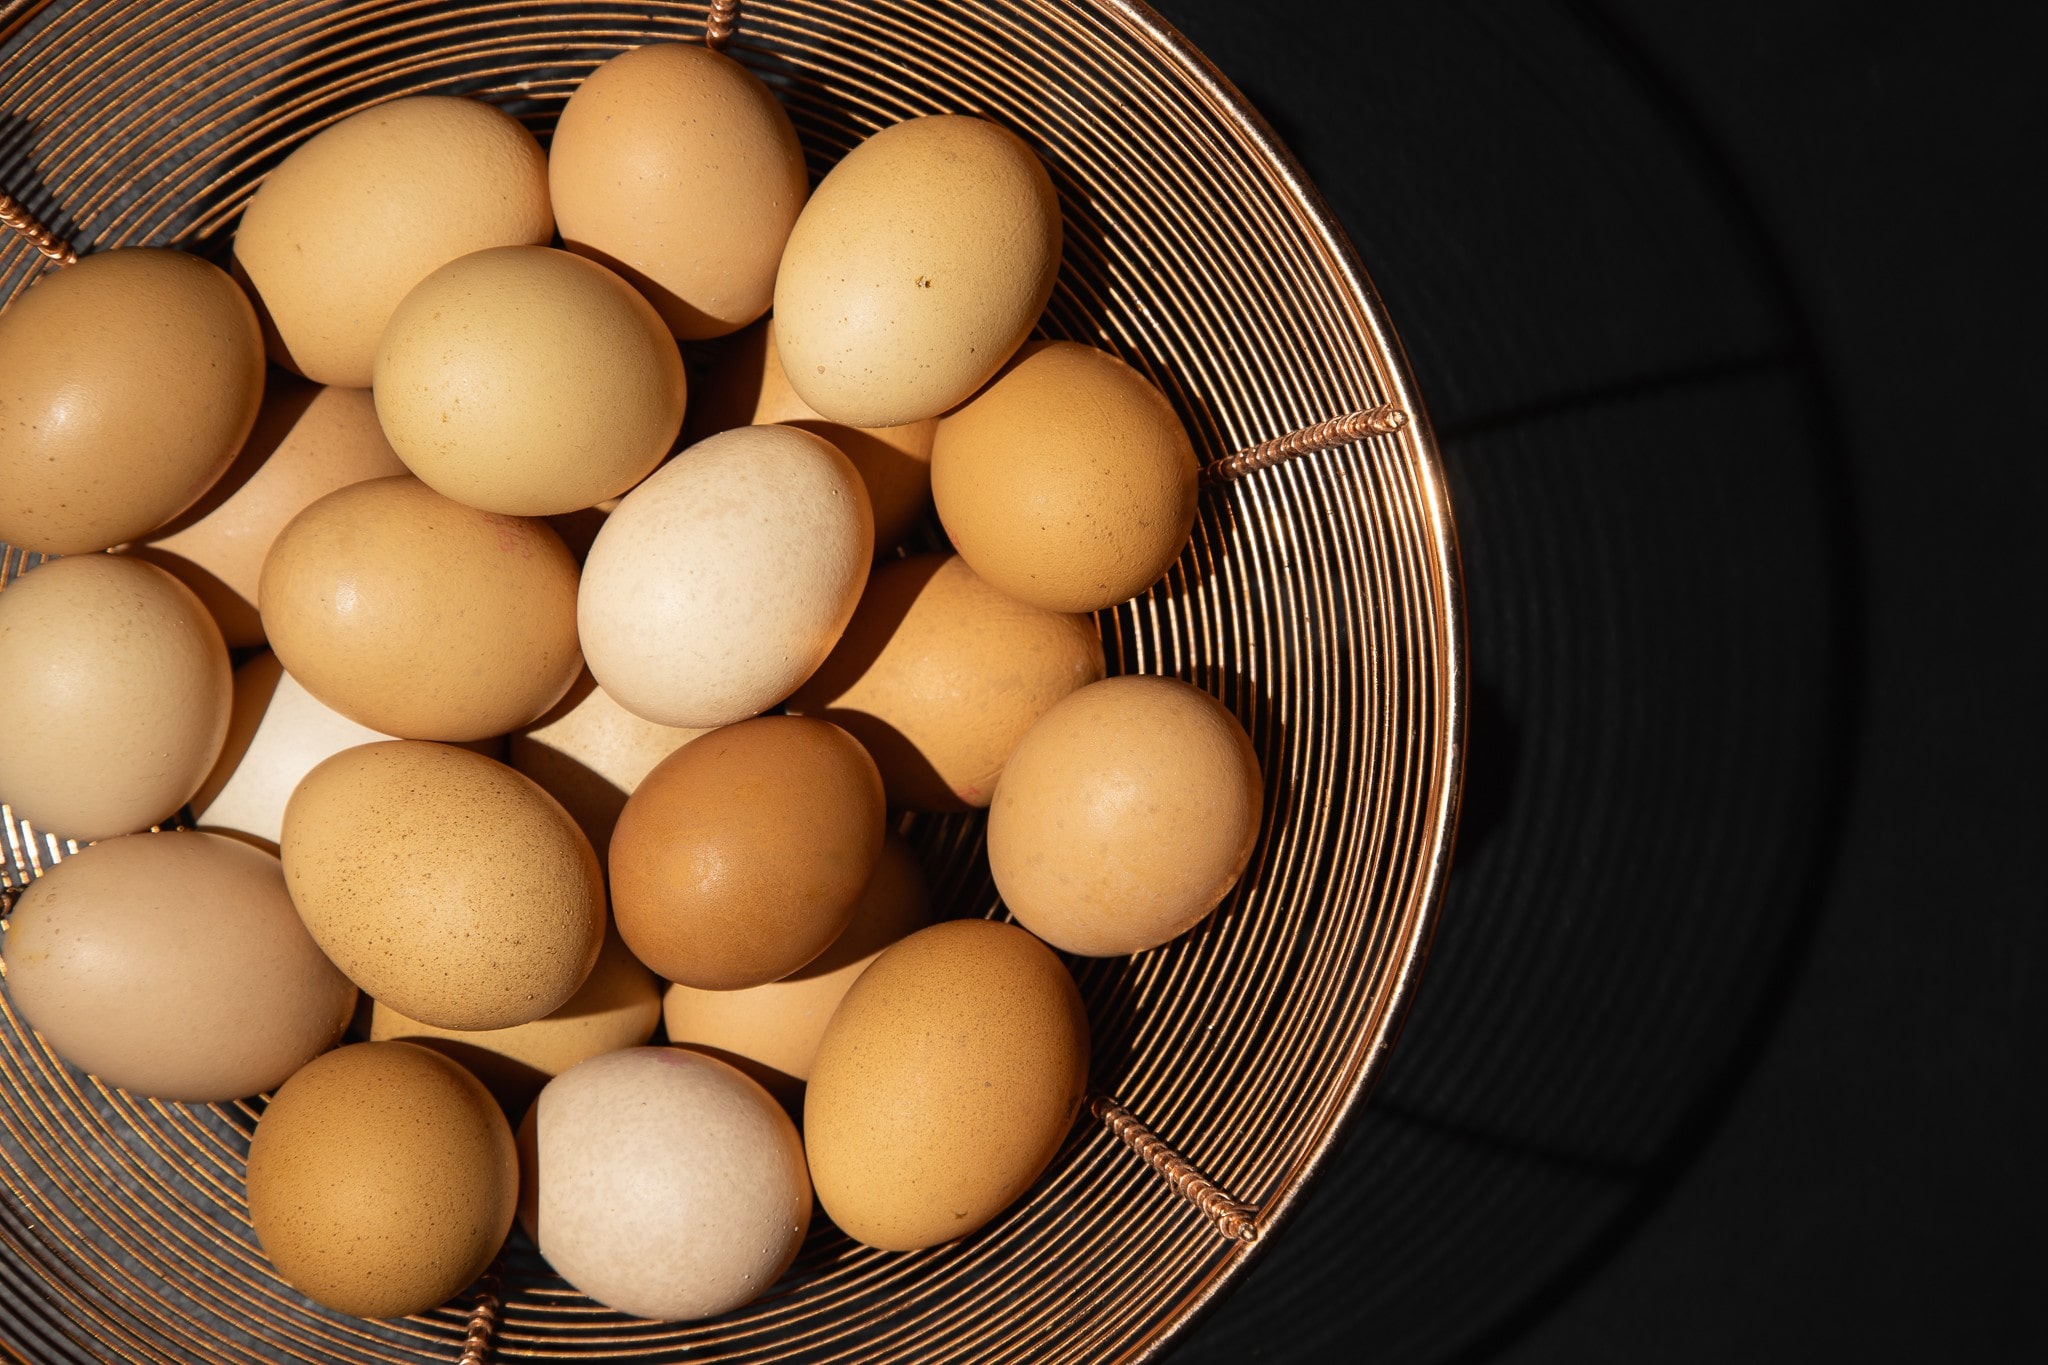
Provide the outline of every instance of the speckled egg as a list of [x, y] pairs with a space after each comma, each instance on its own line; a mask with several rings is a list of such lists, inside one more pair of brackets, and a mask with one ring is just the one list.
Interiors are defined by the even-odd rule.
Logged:
[[267, 636], [285, 668], [322, 702], [370, 729], [410, 738], [462, 741], [498, 735], [533, 722], [565, 694], [581, 667], [575, 620], [578, 569], [558, 535], [537, 520], [479, 511], [444, 497], [409, 476], [358, 483], [322, 497], [293, 520], [278, 537], [263, 571], [258, 594]]
[[127, 835], [95, 844], [66, 859], [29, 885], [11, 914], [5, 942], [6, 989], [17, 1010], [66, 1060], [108, 1083], [141, 1095], [175, 1101], [226, 1101], [272, 1089], [338, 1040], [351, 1019], [357, 990], [317, 948], [292, 905], [277, 858], [227, 837], [195, 832]]
[[1017, 601], [988, 586], [958, 556], [924, 555], [888, 563], [877, 569], [837, 649], [789, 702], [791, 711], [827, 719], [850, 731], [874, 757], [892, 803], [926, 811], [988, 806], [1010, 752], [1040, 716], [1065, 696], [1103, 677], [1105, 664], [1100, 635], [1090, 617], [1052, 612]]
[[256, 418], [264, 381], [262, 337], [249, 299], [227, 274], [194, 255], [163, 249], [126, 248], [87, 255], [68, 268], [47, 273], [0, 314], [0, 541], [51, 555], [99, 550], [144, 535], [187, 508], [229, 467]]
[[656, 43], [622, 53], [594, 69], [563, 106], [549, 152], [550, 189], [564, 244], [622, 273], [652, 302], [677, 338], [722, 336], [760, 317], [771, 301], [778, 262], [809, 185], [802, 150], [789, 118], [769, 88], [737, 62], [698, 44]]
[[411, 1044], [384, 1042], [347, 1046], [315, 1060], [283, 1085], [260, 1119], [250, 1145], [247, 1172], [248, 1213], [261, 1248], [285, 1282], [329, 1308], [367, 1318], [394, 1318], [427, 1311], [461, 1291], [486, 1269], [502, 1245], [517, 1211], [519, 1169], [516, 1140], [486, 1087], [441, 1054]]
[[1078, 991], [1066, 968], [1044, 944], [1016, 927], [987, 920], [959, 920], [922, 929], [884, 952], [854, 984], [831, 1021], [817, 1052], [804, 1105], [805, 1146], [818, 1197], [833, 1221], [857, 1241], [886, 1250], [913, 1250], [974, 1233], [1024, 1194], [1051, 1162], [1079, 1110], [1088, 1072], [1089, 1028]]
[[406, 294], [432, 271], [470, 252], [501, 246], [546, 243], [553, 233], [545, 157], [535, 137], [513, 118], [479, 101], [445, 96], [413, 96], [361, 110], [312, 137], [266, 177], [244, 212], [235, 239], [235, 259], [265, 306], [272, 357], [319, 383], [361, 388], [372, 383], [376, 351], [387, 322]]
[[1258, 839], [1263, 783], [1255, 749], [1234, 715], [1211, 695], [1176, 679], [1132, 676], [1112, 679], [1082, 689], [1052, 708], [1027, 734], [1011, 757], [991, 808], [988, 830], [989, 867], [1004, 901], [1022, 925], [1063, 951], [1088, 956], [1114, 956], [1140, 952], [1173, 939], [1207, 917], [1243, 874]]
[[984, 384], [1024, 341], [1050, 298], [1060, 261], [1061, 227], [1058, 200], [1044, 166], [1017, 135], [981, 118], [947, 115], [912, 119], [881, 130], [850, 152], [818, 187], [790, 235], [777, 276], [774, 305], [781, 362], [791, 384], [807, 404], [830, 420], [865, 427], [900, 425], [937, 416], [966, 399]]
[[559, 705], [530, 728], [508, 737], [508, 761], [563, 804], [590, 839], [601, 861], [607, 857], [613, 829], [628, 797], [657, 764], [706, 730], [665, 726], [644, 720], [621, 707], [585, 672]]
[[172, 816], [199, 788], [222, 748], [229, 721], [232, 685], [229, 658], [218, 629], [195, 595], [162, 569], [116, 555], [84, 555], [42, 564], [0, 591], [0, 658], [7, 660], [5, 741], [0, 743], [0, 800], [45, 831], [84, 841], [139, 831]]
[[443, 1028], [469, 1030], [504, 1028], [538, 1019], [562, 1007], [589, 976], [601, 946], [605, 922], [602, 876], [588, 841], [563, 809], [534, 783], [500, 763], [465, 750], [414, 741], [392, 741], [351, 748], [321, 763], [302, 781], [285, 810], [280, 851], [290, 892], [309, 930], [332, 959], [366, 992], [412, 1018]]

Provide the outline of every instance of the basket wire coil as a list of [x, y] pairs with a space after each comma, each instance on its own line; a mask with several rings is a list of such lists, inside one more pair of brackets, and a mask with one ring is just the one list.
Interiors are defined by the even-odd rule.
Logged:
[[[1324, 617], [1312, 622], [1311, 672], [1318, 652], [1360, 650], [1374, 675], [1362, 696], [1344, 698], [1346, 730], [1376, 727], [1400, 752], [1379, 754], [1378, 789], [1368, 779], [1349, 798], [1370, 810], [1382, 838], [1393, 831], [1399, 868], [1357, 868], [1366, 887], [1381, 893], [1375, 906], [1353, 889], [1361, 911], [1343, 946], [1375, 968], [1353, 991], [1367, 1007], [1338, 1045], [1345, 1064], [1329, 1077], [1307, 1077], [1310, 1099], [1290, 1112], [1272, 1113], [1276, 1097], [1263, 1093], [1268, 1128], [1291, 1129], [1296, 1157], [1277, 1180], [1253, 1181], [1263, 1200], [1241, 1202], [1169, 1145], [1107, 1088], [1098, 1088], [1087, 1106], [1118, 1149], [1148, 1168], [1223, 1240], [1192, 1247], [1163, 1227], [1159, 1209], [1142, 1213], [1126, 1183], [1104, 1172], [1103, 1152], [1077, 1132], [1013, 1224], [1031, 1224], [992, 1260], [1028, 1261], [1007, 1276], [1000, 1294], [949, 1307], [943, 1295], [920, 1294], [922, 1316], [910, 1333], [871, 1311], [901, 1297], [900, 1277], [913, 1276], [947, 1258], [951, 1248], [893, 1258], [851, 1247], [843, 1237], [814, 1235], [791, 1275], [759, 1304], [712, 1324], [633, 1324], [578, 1300], [533, 1257], [506, 1256], [475, 1289], [470, 1309], [447, 1307], [403, 1324], [359, 1324], [304, 1304], [270, 1277], [249, 1234], [236, 1180], [257, 1105], [180, 1106], [137, 1100], [63, 1067], [0, 1001], [0, 1038], [10, 1073], [29, 1068], [57, 1085], [58, 1099], [27, 1124], [34, 1139], [120, 1145], [141, 1141], [168, 1167], [185, 1167], [210, 1187], [216, 1208], [242, 1224], [195, 1247], [213, 1281], [259, 1277], [269, 1281], [260, 1297], [227, 1289], [226, 1302], [255, 1300], [248, 1311], [300, 1318], [230, 1343], [194, 1333], [203, 1315], [187, 1314], [148, 1282], [164, 1270], [131, 1246], [119, 1269], [73, 1270], [88, 1280], [113, 1271], [130, 1291], [157, 1298], [159, 1312], [136, 1314], [102, 1337], [94, 1329], [117, 1326], [97, 1294], [66, 1295], [54, 1315], [75, 1334], [51, 1359], [449, 1360], [478, 1365], [496, 1353], [504, 1357], [694, 1359], [715, 1342], [721, 1359], [842, 1359], [849, 1342], [861, 1340], [858, 1359], [1085, 1359], [1153, 1356], [1242, 1263], [1245, 1252], [1284, 1211], [1334, 1136], [1337, 1121], [1361, 1096], [1397, 1026], [1426, 948], [1449, 851], [1462, 739], [1461, 618], [1454, 541], [1432, 440], [1413, 400], [1398, 344], [1348, 248], [1286, 154], [1228, 86], [1161, 21], [1135, 4], [1102, 0], [1098, 9], [1055, 4], [1018, 4], [1018, 16], [1121, 60], [1110, 64], [1123, 76], [1146, 57], [1179, 87], [1180, 117], [1235, 136], [1241, 157], [1263, 174], [1263, 208], [1291, 213], [1295, 234], [1322, 251], [1311, 267], [1323, 290], [1351, 308], [1335, 320], [1361, 364], [1354, 375], [1295, 374], [1316, 351], [1300, 348], [1304, 319], [1282, 315], [1276, 338], [1287, 363], [1239, 388], [1176, 383], [1169, 357], [1147, 353], [1161, 323], [1193, 347], [1223, 344], [1198, 300], [1161, 298], [1181, 314], [1115, 298], [1115, 237], [1096, 216], [1077, 213], [1089, 195], [1056, 156], [1050, 157], [1068, 221], [1068, 256], [1047, 331], [1115, 350], [1155, 380], [1175, 400], [1200, 448], [1216, 450], [1225, 431], [1324, 401], [1331, 387], [1363, 394], [1367, 401], [1336, 416], [1298, 423], [1269, 438], [1211, 459], [1204, 467], [1205, 503], [1191, 550], [1164, 583], [1128, 606], [1102, 615], [1112, 672], [1173, 672], [1220, 694], [1248, 724], [1268, 772], [1268, 827], [1245, 884], [1217, 915], [1223, 934], [1204, 926], [1187, 938], [1225, 949], [1222, 958], [1191, 965], [1176, 944], [1135, 959], [1151, 969], [1117, 975], [1116, 964], [1076, 964], [1098, 1035], [1097, 1084], [1116, 1081], [1104, 1053], [1132, 1071], [1131, 1039], [1101, 1036], [1117, 1011], [1170, 1009], [1177, 997], [1201, 1011], [1242, 1010], [1244, 982], [1222, 979], [1313, 946], [1281, 940], [1218, 945], [1215, 938], [1245, 938], [1239, 918], [1256, 912], [1247, 901], [1272, 902], [1271, 888], [1288, 880], [1276, 863], [1275, 815], [1287, 817], [1294, 831], [1326, 825], [1333, 813], [1330, 796], [1288, 791], [1272, 767], [1275, 750], [1321, 743], [1329, 738], [1286, 732], [1278, 696], [1262, 705], [1256, 675], [1216, 669], [1211, 630], [1229, 623], [1234, 596], [1222, 601], [1224, 621], [1196, 621], [1190, 600], [1200, 574], [1252, 599], [1256, 586], [1233, 572], [1227, 549], [1255, 528], [1282, 556], [1279, 563], [1253, 566], [1285, 575], [1333, 570], [1292, 522], [1305, 515], [1347, 521], [1341, 532], [1371, 541], [1366, 574], [1352, 573], [1345, 582], [1408, 630], [1350, 639], [1323, 602]], [[544, 132], [565, 96], [595, 61], [638, 42], [685, 39], [692, 12], [701, 13], [701, 39], [716, 51], [733, 49], [778, 89], [799, 127], [816, 172], [873, 128], [920, 112], [989, 112], [1042, 146], [1055, 141], [1032, 117], [1038, 106], [1004, 107], [980, 83], [1001, 91], [1009, 78], [996, 61], [1007, 54], [953, 7], [873, 7], [901, 13], [897, 31], [863, 22], [858, 9], [812, 4], [750, 4], [749, 16], [761, 29], [757, 44], [742, 41], [738, 0], [713, 0], [709, 6], [673, 5], [630, 18], [587, 6], [510, 6], [539, 24], [559, 23], [558, 47], [599, 49], [566, 72], [555, 68], [538, 35], [505, 20], [501, 34], [481, 15], [436, 16], [434, 5], [394, 6], [386, 19], [394, 36], [417, 24], [411, 43], [429, 47], [410, 60], [427, 67], [471, 40], [485, 60], [450, 62], [471, 79], [441, 80], [388, 64], [375, 99], [450, 88], [492, 99]], [[223, 178], [219, 156], [199, 161], [218, 178], [162, 188], [158, 204], [65, 201], [75, 223], [103, 213], [107, 227], [91, 238], [108, 247], [146, 238], [203, 247], [224, 231], [259, 178], [247, 160]], [[951, 904], [1000, 914], [988, 881], [977, 821], [923, 816], [910, 833]], [[1113, 1235], [1097, 1254], [1111, 1265], [1146, 1253], [1113, 1245], [1118, 1227], [1142, 1223], [1154, 1244], [1176, 1243], [1152, 1275], [1124, 1276], [1139, 1282], [1118, 1292], [1137, 1297], [1129, 1307], [1090, 1298], [1109, 1286], [1082, 1283], [1091, 1266], [1061, 1265], [1062, 1220], [1076, 1220]], [[0, 301], [20, 291], [40, 268], [67, 266], [78, 258], [72, 247], [21, 200], [0, 187], [0, 225], [12, 230], [22, 248], [0, 247]], [[0, 862], [0, 910], [8, 909], [21, 888], [79, 845], [31, 826], [0, 804], [6, 847]], [[8, 1219], [0, 1218], [7, 1259], [0, 1262], [0, 1348], [16, 1318], [9, 1302], [56, 1248]], [[1235, 502], [1225, 490], [1235, 482], [1313, 453], [1348, 452], [1344, 465]], [[898, 59], [895, 75], [912, 77], [908, 108], [874, 98], [880, 93], [847, 70], [850, 55], [886, 50]], [[915, 58], [949, 45], [980, 98], [917, 88]], [[13, 101], [59, 82], [80, 83], [91, 74], [93, 57], [72, 45], [66, 67], [44, 79], [0, 78], [1, 110], [35, 107]], [[1139, 1075], [1126, 1082], [1174, 1119], [1189, 1108], [1188, 1076], [1153, 1078]], [[1358, 523], [1359, 511], [1327, 496], [1331, 480], [1354, 480], [1366, 503], [1396, 512], [1393, 536]], [[331, 108], [267, 149], [275, 154], [360, 106], [355, 90], [329, 91]], [[1069, 1177], [1085, 1172], [1095, 1184], [1121, 1187], [1078, 1212], [1072, 1199], [1050, 1198]], [[16, 547], [0, 547], [0, 588], [42, 559]], [[1051, 1278], [1069, 1302], [1050, 1314], [1016, 1297]], [[595, 9], [601, 18], [633, 27], [591, 34], [559, 13]], [[127, 155], [152, 148], [178, 125], [162, 120], [118, 151]], [[10, 1161], [0, 1172], [15, 1197], [42, 1185]], [[364, 22], [363, 7], [303, 6], [324, 19]], [[93, 19], [138, 41], [149, 27], [102, 12]], [[836, 1332], [831, 1320], [834, 1293], [845, 1299], [856, 1330]], [[251, 8], [236, 21], [245, 36], [275, 29]], [[1006, 1314], [1027, 1319], [998, 1325], [978, 1320], [1007, 1297]], [[104, 178], [114, 151], [89, 152], [84, 165]], [[1236, 1144], [1212, 1144], [1218, 1169], [1230, 1170]], [[1160, 211], [1154, 214], [1169, 240], [1188, 226]], [[201, 210], [179, 215], [175, 194], [194, 194]], [[798, 1313], [776, 1312], [792, 1298], [816, 1298]], [[96, 1159], [87, 1158], [103, 1181], [122, 1183]], [[264, 141], [265, 129], [243, 130], [251, 149]], [[98, 1211], [120, 1221], [101, 1189]], [[21, 1137], [14, 1114], [4, 1114], [9, 1136]], [[1235, 661], [1258, 657], [1241, 646], [1228, 652]], [[1334, 870], [1318, 869], [1327, 897]], [[71, 1228], [71, 1235], [92, 1243], [91, 1229]], [[1275, 794], [1298, 803], [1276, 812]], [[434, 1348], [450, 1337], [459, 1355]], [[1253, 601], [1252, 614], [1281, 606]], [[152, 1317], [157, 1328], [179, 1327], [152, 1339]], [[827, 60], [825, 39], [842, 45]], [[1298, 567], [1287, 551], [1308, 551]], [[1322, 986], [1344, 993], [1341, 977]], [[285, 1300], [296, 1312], [276, 1313]]]

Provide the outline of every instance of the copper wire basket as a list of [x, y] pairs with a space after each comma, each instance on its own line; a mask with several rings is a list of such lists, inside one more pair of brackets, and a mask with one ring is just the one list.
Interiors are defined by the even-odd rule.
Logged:
[[[1156, 15], [1131, 0], [844, 0], [670, 3], [0, 3], [0, 190], [0, 301], [77, 251], [169, 242], [222, 257], [238, 213], [266, 171], [306, 137], [370, 103], [417, 93], [471, 94], [511, 111], [545, 138], [563, 101], [595, 63], [645, 41], [712, 41], [767, 80], [787, 104], [818, 175], [868, 132], [915, 114], [979, 112], [1020, 132], [1048, 162], [1066, 214], [1065, 263], [1043, 332], [1112, 349], [1162, 386], [1212, 464], [1192, 545], [1163, 583], [1100, 619], [1112, 672], [1174, 674], [1221, 696], [1252, 733], [1268, 780], [1265, 828], [1248, 876], [1213, 918], [1178, 942], [1132, 958], [1074, 962], [1095, 1030], [1092, 1107], [1034, 1191], [979, 1235], [916, 1254], [860, 1248], [821, 1220], [789, 1275], [749, 1308], [703, 1324], [644, 1323], [600, 1308], [567, 1287], [517, 1238], [485, 1282], [432, 1314], [375, 1324], [318, 1309], [274, 1278], [252, 1237], [243, 1197], [244, 1153], [263, 1102], [188, 1106], [138, 1099], [67, 1067], [0, 1000], [0, 1345], [31, 1361], [1088, 1361], [1156, 1358], [1285, 1216], [1378, 1072], [1413, 992], [1440, 898], [1457, 806], [1464, 704], [1462, 613], [1455, 540], [1435, 445], [1390, 321], [1340, 231], [1275, 135], [1211, 66]], [[916, 817], [907, 827], [948, 914], [999, 915], [978, 817]], [[77, 846], [1, 811], [0, 894], [20, 887]], [[7, 549], [0, 586], [36, 561]]]

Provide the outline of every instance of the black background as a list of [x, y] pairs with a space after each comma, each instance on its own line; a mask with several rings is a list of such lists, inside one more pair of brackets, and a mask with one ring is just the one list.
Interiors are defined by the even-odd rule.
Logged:
[[1420, 1000], [1385, 1080], [1310, 1198], [1239, 1287], [1180, 1343], [1176, 1365], [1244, 1360], [1755, 1361], [2043, 1359], [2048, 1135], [2042, 1045], [2048, 1042], [2048, 898], [2042, 891], [2043, 542], [2048, 540], [2048, 444], [2036, 414], [2048, 221], [2040, 44], [2025, 6], [1362, 3], [1162, 0], [1160, 7], [1267, 115], [1325, 193], [1387, 300], [1443, 438], [1470, 581], [1474, 688], [1470, 778], [1457, 872]]

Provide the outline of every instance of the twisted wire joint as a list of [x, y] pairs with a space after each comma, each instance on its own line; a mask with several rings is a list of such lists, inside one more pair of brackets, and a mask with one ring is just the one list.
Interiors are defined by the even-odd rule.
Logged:
[[1208, 481], [1221, 482], [1239, 478], [1301, 455], [1331, 449], [1371, 437], [1395, 433], [1406, 427], [1409, 417], [1405, 410], [1392, 404], [1384, 404], [1331, 419], [1266, 441], [1238, 453], [1214, 461], [1204, 472]]
[[76, 252], [67, 244], [60, 240], [16, 199], [4, 190], [0, 190], [0, 224], [20, 234], [42, 255], [59, 265], [72, 265], [78, 260]]
[[1184, 1160], [1113, 1097], [1100, 1093], [1090, 1100], [1090, 1111], [1127, 1147], [1165, 1178], [1171, 1190], [1196, 1207], [1218, 1232], [1227, 1237], [1250, 1244], [1260, 1237], [1256, 1209], [1231, 1197]]
[[740, 8], [740, 0], [711, 0], [707, 14], [705, 39], [707, 47], [716, 52], [723, 52], [733, 37], [738, 23]]
[[502, 1305], [501, 1298], [502, 1278], [495, 1270], [486, 1275], [480, 1288], [478, 1301], [470, 1316], [462, 1354], [457, 1365], [485, 1365], [489, 1359], [494, 1335]]

